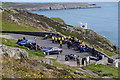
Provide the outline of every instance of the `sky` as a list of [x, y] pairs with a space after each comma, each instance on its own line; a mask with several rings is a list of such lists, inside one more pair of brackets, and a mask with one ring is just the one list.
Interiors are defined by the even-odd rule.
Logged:
[[116, 2], [120, 1], [120, 0], [0, 0], [0, 1], [5, 2], [3, 1], [8, 2]]

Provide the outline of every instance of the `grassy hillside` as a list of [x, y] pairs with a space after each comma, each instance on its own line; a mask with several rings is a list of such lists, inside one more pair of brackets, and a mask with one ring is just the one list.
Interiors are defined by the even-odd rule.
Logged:
[[[2, 20], [2, 30], [7, 31], [42, 31], [31, 27], [29, 27], [25, 26], [27, 27], [23, 26], [14, 24], [4, 20]], [[1, 23], [1, 19], [0, 21]]]
[[65, 23], [63, 19], [56, 17], [53, 17], [49, 18], [59, 23], [63, 23], [64, 24]]

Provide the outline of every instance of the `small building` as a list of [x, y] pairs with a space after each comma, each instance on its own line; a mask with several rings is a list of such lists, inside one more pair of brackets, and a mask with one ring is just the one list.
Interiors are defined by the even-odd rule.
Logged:
[[81, 22], [79, 23], [81, 28], [86, 29], [87, 29], [87, 23], [83, 23]]

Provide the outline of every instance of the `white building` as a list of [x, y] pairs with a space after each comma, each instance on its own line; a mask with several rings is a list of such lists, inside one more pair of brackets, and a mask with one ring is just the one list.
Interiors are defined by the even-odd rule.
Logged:
[[80, 22], [79, 24], [81, 28], [86, 29], [87, 29], [87, 23], [84, 23]]

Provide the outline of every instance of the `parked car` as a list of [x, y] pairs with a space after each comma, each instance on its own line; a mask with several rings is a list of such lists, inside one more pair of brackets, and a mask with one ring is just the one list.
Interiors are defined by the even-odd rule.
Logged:
[[61, 49], [57, 47], [47, 47], [47, 48], [40, 50], [44, 52], [44, 54], [48, 55], [51, 54], [61, 54], [62, 53], [62, 49]]
[[23, 40], [19, 42], [18, 41], [18, 45], [28, 47], [28, 48], [35, 47], [36, 44], [34, 40]]

